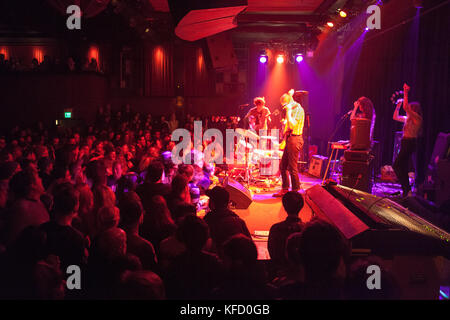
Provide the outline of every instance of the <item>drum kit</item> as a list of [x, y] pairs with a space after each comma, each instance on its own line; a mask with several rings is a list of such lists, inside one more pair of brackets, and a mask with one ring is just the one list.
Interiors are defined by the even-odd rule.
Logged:
[[[272, 187], [279, 183], [279, 162], [283, 153], [279, 149], [279, 141], [278, 137], [270, 136], [258, 136], [255, 131], [237, 128], [236, 131], [243, 139], [239, 139], [235, 146], [235, 155], [237, 159], [242, 159], [241, 164], [231, 165], [231, 170], [228, 171], [228, 176], [249, 186], [259, 186]], [[264, 148], [258, 148], [258, 146], [264, 146]]]

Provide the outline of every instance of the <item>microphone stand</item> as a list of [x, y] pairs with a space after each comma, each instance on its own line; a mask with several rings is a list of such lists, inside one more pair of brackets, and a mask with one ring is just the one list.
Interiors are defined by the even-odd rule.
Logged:
[[333, 141], [331, 141], [340, 127], [341, 127], [344, 122], [345, 119], [350, 116], [350, 114], [352, 113], [348, 112], [342, 116], [338, 122], [335, 129], [331, 135], [328, 142], [327, 147], [327, 154], [328, 154], [330, 143]]

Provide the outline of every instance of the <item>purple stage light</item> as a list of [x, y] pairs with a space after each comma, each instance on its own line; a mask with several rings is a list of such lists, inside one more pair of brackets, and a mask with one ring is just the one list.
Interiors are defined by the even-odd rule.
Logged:
[[303, 61], [303, 56], [301, 54], [297, 54], [299, 55], [296, 55], [296, 61], [299, 63]]
[[262, 62], [263, 64], [267, 62], [267, 56], [260, 56], [259, 60], [261, 64]]

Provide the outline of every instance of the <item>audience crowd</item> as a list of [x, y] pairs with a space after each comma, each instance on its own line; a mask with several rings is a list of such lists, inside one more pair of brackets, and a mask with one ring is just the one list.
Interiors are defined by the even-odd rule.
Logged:
[[[39, 122], [34, 128], [15, 128], [0, 138], [0, 298], [5, 299], [308, 299], [387, 299], [396, 297], [396, 285], [387, 277], [385, 289], [375, 293], [367, 290], [363, 269], [369, 262], [364, 260], [355, 262], [349, 259], [349, 246], [338, 231], [331, 224], [316, 218], [304, 223], [298, 216], [304, 204], [302, 194], [290, 192], [281, 199], [288, 218], [271, 227], [268, 242], [271, 260], [259, 260], [257, 247], [245, 222], [230, 207], [230, 195], [217, 181], [216, 172], [221, 169], [205, 163], [175, 165], [171, 159], [172, 142], [170, 133], [179, 126], [193, 131], [193, 120], [203, 120], [204, 128], [216, 127], [222, 130], [235, 127], [239, 119], [215, 116], [209, 119], [188, 115], [181, 117], [174, 115], [157, 117], [132, 112], [129, 105], [113, 113], [109, 105], [99, 109], [95, 123], [82, 128], [48, 127]], [[68, 267], [75, 265], [81, 269], [81, 289], [68, 290]], [[203, 194], [210, 198], [207, 206], [200, 199]], [[198, 213], [208, 207], [204, 216]]]
[[53, 58], [45, 54], [41, 62], [36, 58], [34, 58], [30, 61], [25, 61], [21, 58], [12, 56], [7, 59], [5, 53], [0, 53], [0, 74], [5, 73], [25, 72], [58, 73], [85, 72], [98, 72], [102, 73], [103, 71], [95, 58], [84, 58], [76, 62], [73, 57], [67, 57], [65, 60], [57, 57]]

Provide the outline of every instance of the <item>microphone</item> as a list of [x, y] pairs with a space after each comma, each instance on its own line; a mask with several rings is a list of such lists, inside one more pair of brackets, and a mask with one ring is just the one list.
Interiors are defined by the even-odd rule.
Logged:
[[351, 115], [351, 114], [353, 110], [351, 110], [347, 112], [346, 115]]

